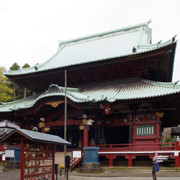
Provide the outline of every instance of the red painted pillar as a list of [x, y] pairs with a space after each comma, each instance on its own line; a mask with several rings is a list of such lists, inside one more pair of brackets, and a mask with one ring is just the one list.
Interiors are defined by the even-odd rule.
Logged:
[[88, 125], [84, 125], [84, 134], [83, 143], [83, 147], [88, 147], [89, 146], [88, 137]]
[[116, 155], [109, 154], [111, 155], [107, 155], [106, 158], [109, 159], [109, 167], [112, 167], [113, 165], [113, 159], [116, 159]]
[[113, 166], [113, 155], [109, 155], [109, 165], [110, 167]]
[[160, 125], [161, 124], [157, 123], [155, 125], [155, 134], [157, 138], [155, 139], [155, 143], [159, 143], [160, 131]]
[[175, 164], [176, 168], [179, 167], [179, 153], [178, 156], [175, 157]]
[[129, 154], [128, 159], [128, 166], [131, 167], [132, 167], [132, 154]]
[[24, 149], [23, 142], [23, 138], [21, 138], [21, 180], [24, 180]]

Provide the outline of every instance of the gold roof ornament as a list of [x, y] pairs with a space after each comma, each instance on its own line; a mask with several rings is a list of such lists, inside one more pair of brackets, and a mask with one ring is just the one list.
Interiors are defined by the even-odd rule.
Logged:
[[49, 102], [45, 104], [50, 105], [55, 108], [60, 104], [64, 103], [64, 101], [58, 101], [54, 102]]
[[154, 114], [158, 117], [162, 118], [164, 116], [164, 112], [157, 112]]

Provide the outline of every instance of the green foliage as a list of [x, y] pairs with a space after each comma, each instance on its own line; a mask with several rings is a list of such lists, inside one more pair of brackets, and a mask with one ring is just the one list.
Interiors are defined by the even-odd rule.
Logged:
[[10, 70], [14, 71], [12, 70], [16, 70], [20, 69], [20, 67], [16, 62], [10, 67]]
[[10, 82], [7, 77], [6, 78], [3, 74], [5, 70], [3, 67], [0, 67], [0, 103], [10, 101], [14, 100], [13, 99], [13, 90], [10, 86]]
[[[33, 94], [33, 92], [29, 90], [24, 88], [24, 87], [18, 84], [12, 83], [11, 86], [14, 90], [15, 91], [15, 95], [14, 99], [16, 100], [24, 98], [24, 94], [27, 94], [25, 95], [29, 96]], [[20, 66], [16, 63], [14, 63], [10, 68], [11, 71], [20, 69]], [[25, 63], [22, 68], [26, 68], [30, 67], [30, 65], [26, 63]]]
[[166, 138], [164, 142], [167, 143], [172, 142], [176, 142], [176, 136], [173, 137], [170, 136], [166, 137]]
[[[14, 100], [18, 100], [19, 99], [24, 98], [24, 95], [29, 96], [33, 94], [33, 92], [25, 88], [20, 85], [15, 83], [8, 80], [8, 78], [3, 75], [3, 74], [5, 70], [3, 67], [0, 67], [0, 103]], [[11, 71], [19, 70], [20, 68], [20, 66], [16, 63], [14, 63], [10, 68]], [[26, 68], [30, 67], [30, 65], [26, 63], [25, 63], [23, 67], [21, 68]]]
[[26, 64], [23, 65], [22, 68], [29, 68], [30, 66], [30, 65], [26, 63]]

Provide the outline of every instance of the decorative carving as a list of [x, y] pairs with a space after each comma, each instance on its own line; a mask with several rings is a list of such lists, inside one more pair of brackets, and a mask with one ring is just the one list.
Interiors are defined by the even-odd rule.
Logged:
[[157, 112], [154, 114], [158, 117], [162, 118], [164, 116], [164, 112]]
[[55, 102], [49, 102], [45, 104], [50, 105], [55, 108], [60, 104], [64, 103], [64, 101], [59, 101]]

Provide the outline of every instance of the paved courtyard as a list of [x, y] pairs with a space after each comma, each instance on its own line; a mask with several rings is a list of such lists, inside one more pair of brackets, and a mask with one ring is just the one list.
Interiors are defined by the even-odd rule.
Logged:
[[[151, 168], [149, 167], [143, 168], [145, 167], [137, 168], [127, 168], [123, 167], [125, 168], [105, 168], [103, 173], [79, 173], [76, 171], [70, 172], [68, 178], [68, 180], [152, 180], [151, 173]], [[157, 173], [157, 179], [160, 180], [179, 180], [180, 178], [180, 168], [177, 173], [175, 169], [176, 168], [162, 168], [160, 172]], [[0, 172], [0, 180], [20, 180], [20, 170], [11, 170], [4, 172]], [[58, 177], [57, 180], [66, 180], [67, 178], [63, 176], [65, 175], [60, 176], [58, 173]]]

